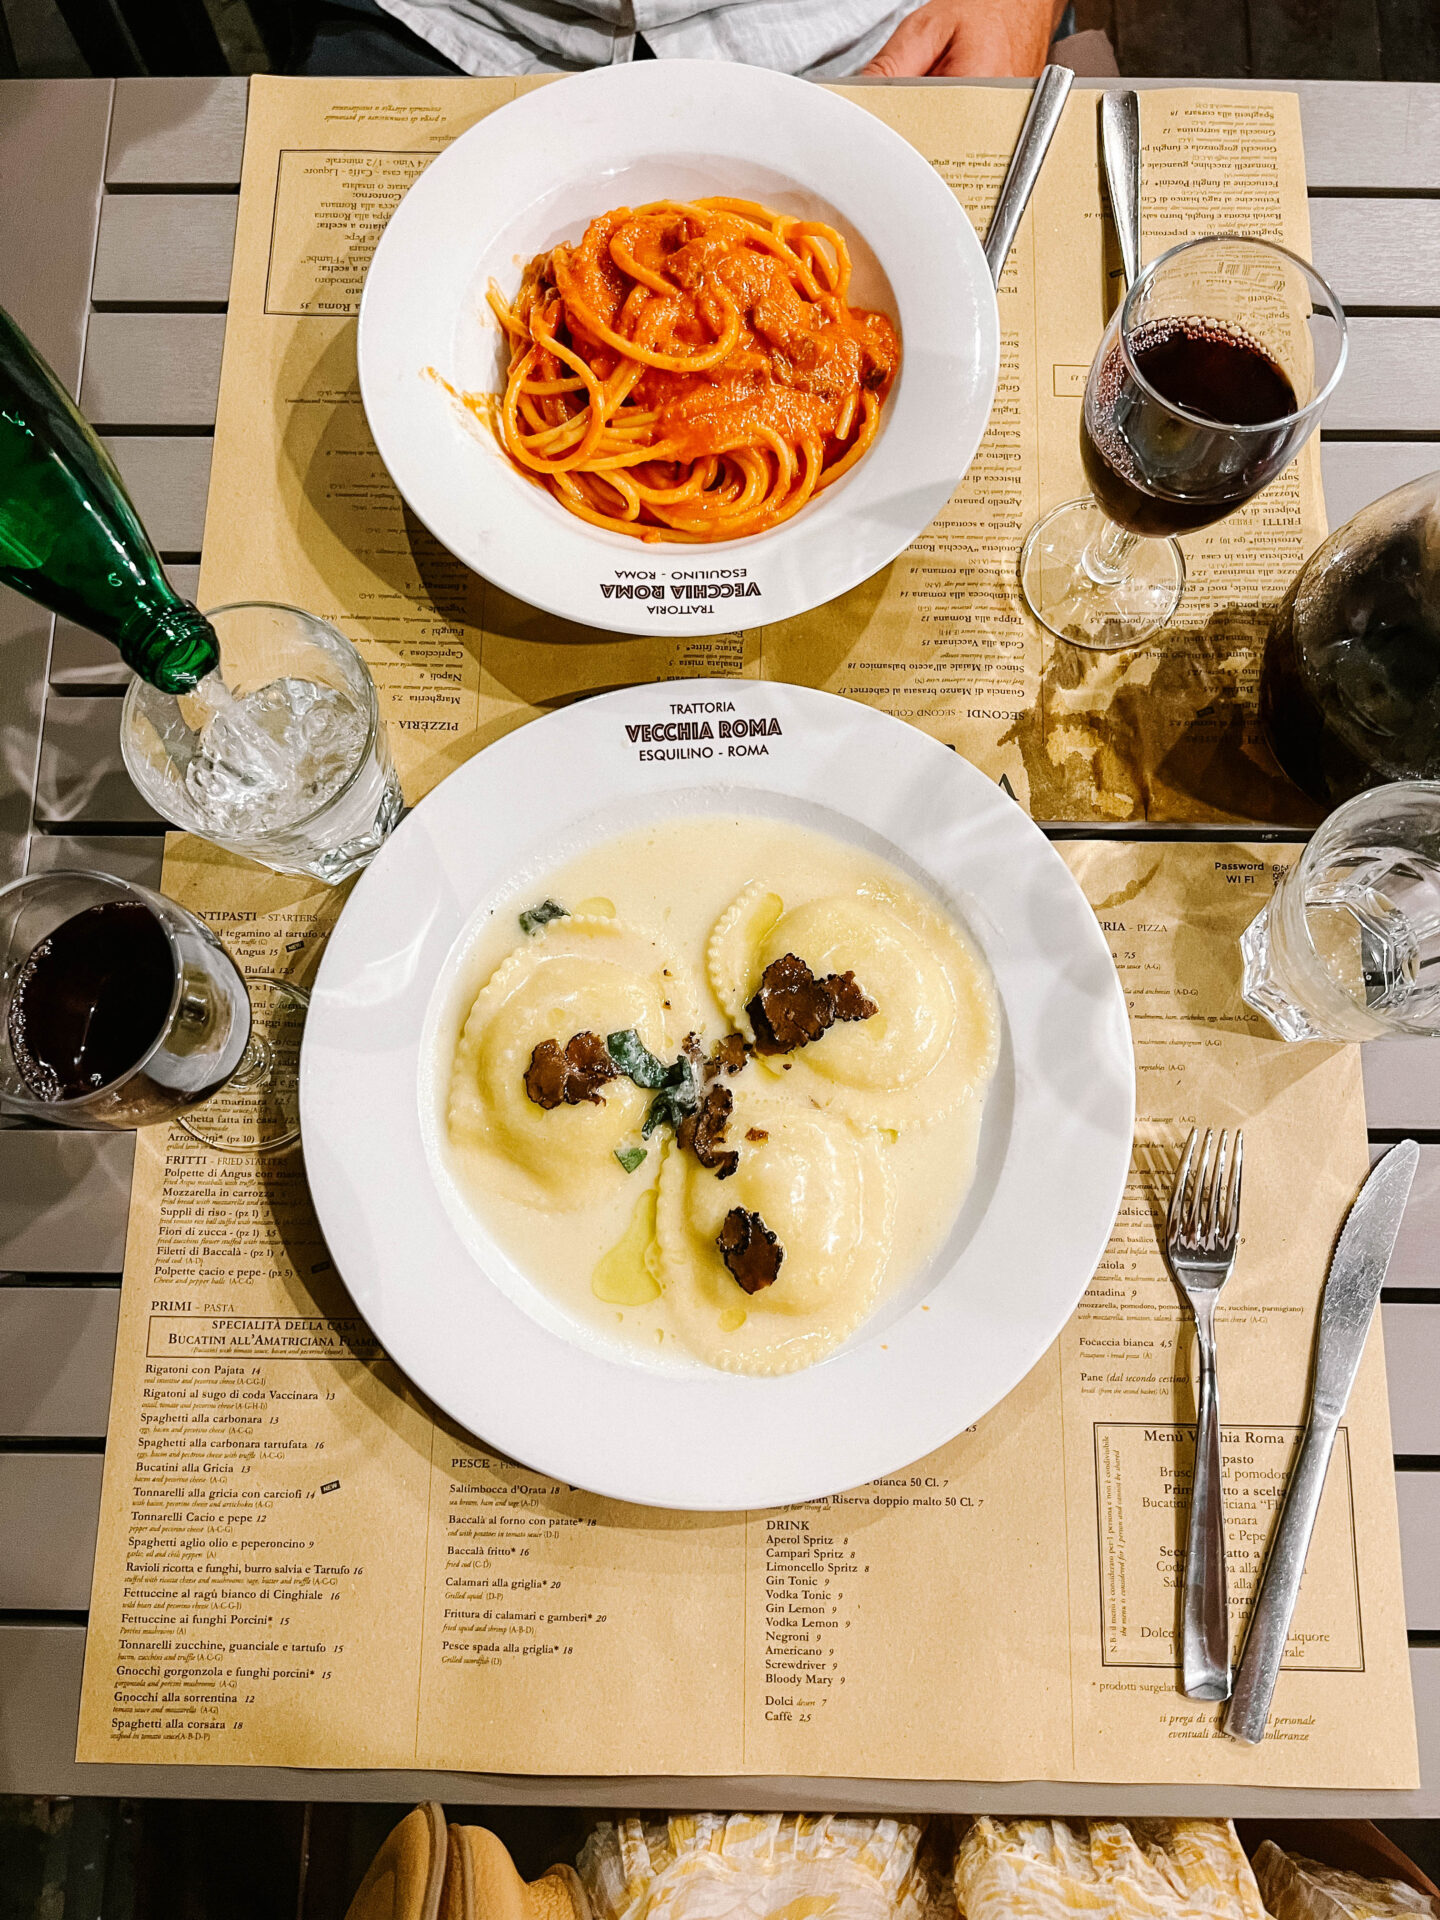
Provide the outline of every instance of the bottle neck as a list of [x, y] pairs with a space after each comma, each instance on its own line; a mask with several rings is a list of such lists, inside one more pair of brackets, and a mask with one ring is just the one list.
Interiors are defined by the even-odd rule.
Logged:
[[192, 604], [177, 599], [174, 603], [136, 613], [116, 641], [123, 659], [140, 677], [164, 692], [175, 696], [191, 691], [204, 676], [218, 668], [220, 659], [218, 640], [209, 622]]

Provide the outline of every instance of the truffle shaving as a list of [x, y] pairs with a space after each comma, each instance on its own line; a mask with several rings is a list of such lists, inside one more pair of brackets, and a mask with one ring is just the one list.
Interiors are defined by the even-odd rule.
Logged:
[[682, 1118], [677, 1129], [677, 1141], [680, 1148], [692, 1152], [702, 1166], [715, 1172], [718, 1179], [726, 1179], [736, 1171], [739, 1163], [738, 1151], [724, 1149], [722, 1144], [733, 1106], [733, 1096], [726, 1087], [715, 1085], [710, 1087], [697, 1107]]
[[721, 1074], [734, 1075], [743, 1069], [749, 1056], [749, 1045], [740, 1033], [731, 1031], [716, 1043], [706, 1070], [707, 1079], [714, 1079]]
[[755, 1034], [755, 1050], [762, 1054], [788, 1053], [817, 1040], [836, 1022], [871, 1019], [878, 1009], [856, 981], [853, 972], [817, 978], [806, 963], [790, 952], [766, 966], [758, 990], [745, 1007]]
[[785, 1254], [775, 1233], [768, 1228], [758, 1213], [736, 1207], [727, 1212], [716, 1242], [726, 1267], [736, 1282], [747, 1295], [752, 1295], [775, 1283]]
[[563, 1050], [555, 1040], [546, 1040], [536, 1044], [523, 1079], [528, 1097], [543, 1109], [552, 1110], [562, 1104], [575, 1105], [586, 1102], [603, 1106], [604, 1102], [598, 1088], [617, 1076], [617, 1069], [601, 1036], [588, 1030], [574, 1035]]

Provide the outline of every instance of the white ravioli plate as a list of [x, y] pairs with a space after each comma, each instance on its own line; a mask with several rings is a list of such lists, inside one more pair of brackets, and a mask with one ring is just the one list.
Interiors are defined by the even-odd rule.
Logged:
[[[1133, 1128], [1135, 1072], [1124, 996], [1098, 922], [1060, 857], [1016, 803], [964, 759], [907, 724], [831, 694], [770, 682], [703, 680], [642, 686], [579, 702], [502, 738], [451, 775], [408, 816], [360, 880], [327, 945], [305, 1031], [300, 1085], [304, 1151], [315, 1207], [342, 1277], [390, 1356], [443, 1411], [503, 1453], [566, 1483], [635, 1503], [709, 1511], [760, 1508], [823, 1497], [913, 1463], [982, 1417], [1039, 1361], [1078, 1302], [1106, 1246], [1127, 1177]], [[794, 821], [886, 858], [942, 900], [986, 958], [1003, 1019], [999, 1063], [984, 1113], [974, 1187], [932, 1262], [831, 1356], [803, 1372], [759, 1379], [662, 1361], [609, 1344], [517, 1269], [455, 1192], [437, 1148], [458, 1012], [453, 985], [474, 927], [489, 914], [532, 905], [537, 882], [589, 846], [664, 819], [741, 812]], [[677, 728], [684, 711], [712, 713], [713, 739], [679, 748], [651, 730]], [[740, 743], [719, 737], [715, 703], [731, 703], [726, 720], [766, 723]]]
[[[740, 630], [800, 614], [870, 577], [920, 534], [946, 503], [969, 465], [988, 421], [999, 369], [999, 312], [982, 248], [963, 208], [927, 159], [873, 113], [819, 86], [756, 67], [713, 61], [664, 61], [598, 68], [526, 93], [459, 136], [418, 178], [388, 223], [367, 275], [358, 324], [358, 374], [369, 427], [394, 482], [414, 513], [453, 554], [507, 591], [558, 616], [621, 632]], [[503, 392], [508, 350], [484, 299], [490, 280], [513, 295], [527, 260], [563, 241], [577, 242], [590, 220], [614, 207], [712, 195], [746, 198], [836, 226], [853, 254], [852, 305], [885, 310], [901, 329], [903, 360], [876, 442], [854, 469], [787, 523], [746, 539], [702, 545], [648, 543], [587, 524], [516, 472], [489, 431], [435, 377], [462, 393]]]

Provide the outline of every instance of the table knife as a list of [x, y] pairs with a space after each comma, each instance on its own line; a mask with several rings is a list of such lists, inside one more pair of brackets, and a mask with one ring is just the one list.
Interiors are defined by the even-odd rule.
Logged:
[[1141, 255], [1140, 230], [1140, 131], [1137, 94], [1132, 90], [1115, 90], [1102, 95], [1100, 112], [1104, 166], [1108, 195], [1121, 252], [1126, 288], [1132, 286], [1139, 274]]
[[1394, 1146], [1372, 1170], [1351, 1209], [1334, 1252], [1322, 1296], [1307, 1427], [1260, 1584], [1233, 1691], [1223, 1722], [1227, 1734], [1252, 1745], [1263, 1739], [1338, 1425], [1344, 1412], [1400, 1226], [1418, 1162], [1419, 1147], [1409, 1139]]
[[1021, 219], [1039, 177], [1048, 148], [1061, 119], [1065, 103], [1075, 76], [1069, 68], [1055, 64], [1047, 65], [1039, 77], [1001, 188], [984, 242], [984, 253], [997, 288]]

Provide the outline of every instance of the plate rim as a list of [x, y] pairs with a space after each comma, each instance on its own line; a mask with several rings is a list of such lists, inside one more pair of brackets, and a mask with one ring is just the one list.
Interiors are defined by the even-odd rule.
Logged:
[[[317, 1216], [348, 1291], [391, 1359], [426, 1396], [470, 1435], [546, 1475], [611, 1498], [642, 1505], [725, 1512], [818, 1499], [893, 1472], [933, 1451], [995, 1406], [1040, 1362], [1085, 1292], [1110, 1236], [1128, 1178], [1134, 1129], [1135, 1081], [1133, 1044], [1123, 990], [1101, 928], [1069, 868], [1033, 821], [978, 769], [908, 723], [836, 695], [784, 683], [710, 679], [627, 688], [583, 701], [520, 727], [484, 749], [437, 786], [402, 823], [355, 889], [328, 941], [315, 981], [301, 1058], [301, 1115], [308, 1173]], [[934, 1417], [907, 1410], [902, 1459], [891, 1444], [845, 1441], [846, 1457], [864, 1455], [864, 1472], [836, 1474], [784, 1459], [772, 1471], [769, 1459], [738, 1468], [731, 1462], [706, 1486], [681, 1485], [686, 1466], [648, 1459], [616, 1481], [608, 1463], [592, 1475], [575, 1431], [556, 1432], [543, 1413], [533, 1430], [517, 1431], [515, 1404], [498, 1413], [457, 1397], [427, 1343], [436, 1330], [415, 1323], [412, 1281], [384, 1296], [386, 1281], [356, 1274], [357, 1245], [375, 1246], [369, 1223], [358, 1241], [344, 1210], [355, 1201], [352, 1184], [337, 1165], [337, 1150], [367, 1093], [365, 1073], [373, 1057], [348, 1050], [344, 1035], [346, 999], [415, 949], [415, 938], [397, 948], [389, 895], [416, 885], [431, 827], [442, 829], [442, 816], [464, 817], [488, 784], [504, 789], [519, 742], [527, 743], [525, 758], [533, 758], [541, 728], [568, 749], [563, 765], [586, 772], [573, 735], [643, 701], [739, 697], [769, 703], [784, 718], [832, 723], [839, 733], [869, 735], [867, 759], [875, 762], [881, 743], [904, 761], [930, 762], [922, 777], [954, 782], [954, 793], [969, 791], [976, 807], [960, 810], [961, 825], [968, 831], [987, 813], [1010, 830], [1001, 837], [1031, 848], [1030, 871], [1047, 876], [1034, 897], [1063, 905], [1056, 918], [1089, 949], [1088, 956], [1068, 950], [1065, 964], [1073, 971], [1082, 960], [1099, 978], [1080, 997], [1113, 1051], [1102, 1063], [1103, 1101], [1121, 1103], [1096, 1136], [1102, 1190], [1091, 1190], [1084, 1204], [1095, 1203], [1080, 1244], [1067, 1250], [1063, 1312], [1052, 1301], [1037, 1314], [1020, 1315], [1019, 1338], [1005, 1367], [990, 1369], [981, 1406], [959, 1405]], [[403, 1017], [414, 1029], [410, 1042], [391, 1050], [408, 1097], [388, 1124], [386, 1167], [419, 1159], [424, 1189], [406, 1200], [408, 1222], [422, 1221], [428, 1244], [438, 1244], [472, 1285], [480, 1277], [473, 1317], [501, 1339], [514, 1338], [528, 1361], [560, 1351], [569, 1356], [559, 1373], [587, 1382], [603, 1405], [607, 1388], [625, 1392], [628, 1406], [639, 1400], [678, 1431], [671, 1403], [678, 1389], [691, 1404], [678, 1425], [698, 1416], [699, 1400], [718, 1399], [709, 1380], [647, 1373], [562, 1341], [504, 1295], [500, 1284], [486, 1281], [450, 1219], [425, 1159], [418, 1092], [418, 1048], [435, 990], [458, 935], [518, 864], [506, 845], [489, 857], [500, 865], [487, 888], [452, 906], [450, 930], [421, 981], [412, 977]], [[856, 1340], [809, 1370], [770, 1379], [716, 1373], [731, 1401], [745, 1409], [746, 1423], [765, 1418], [779, 1435], [810, 1401], [824, 1402], [826, 1374], [883, 1378], [887, 1366], [876, 1359], [891, 1348], [866, 1339], [862, 1330]], [[748, 760], [739, 762], [729, 788], [777, 792], [772, 769]], [[953, 1338], [956, 1287], [944, 1295], [944, 1312], [929, 1314], [926, 1337]], [[648, 786], [631, 784], [622, 793], [689, 791], [676, 769], [661, 768]], [[932, 1307], [956, 1269], [931, 1274], [926, 1303]], [[991, 1310], [983, 1275], [980, 1293], [962, 1303], [972, 1316]], [[572, 822], [595, 816], [596, 808], [587, 792], [567, 816]], [[920, 862], [923, 871], [952, 896], [969, 892]], [[918, 1297], [889, 1331], [902, 1344], [896, 1330], [920, 1319]], [[1014, 1155], [1013, 1140], [1007, 1140], [996, 1191]], [[844, 816], [850, 809], [825, 795], [819, 802]], [[968, 930], [989, 957], [991, 947], [973, 925]], [[365, 959], [368, 942], [375, 947], [378, 928], [379, 949], [396, 948]], [[442, 1366], [455, 1365], [453, 1335]], [[854, 1366], [847, 1357], [868, 1353], [866, 1366]], [[333, 1073], [336, 1058], [345, 1064], [337, 1087]], [[922, 1444], [911, 1446], [916, 1426], [923, 1427]], [[1028, 1051], [1015, 1070], [1031, 1071]], [[912, 1328], [903, 1341], [913, 1348], [917, 1335]], [[785, 1384], [811, 1382], [797, 1394]], [[964, 1262], [978, 1236], [960, 1252]], [[1017, 1088], [1017, 1125], [1022, 1105]], [[374, 1147], [361, 1145], [360, 1159]], [[1066, 975], [1055, 972], [1063, 990]], [[768, 1391], [773, 1404], [760, 1404]], [[1093, 1165], [1085, 1178], [1098, 1177]], [[637, 1379], [651, 1384], [642, 1392]]]

